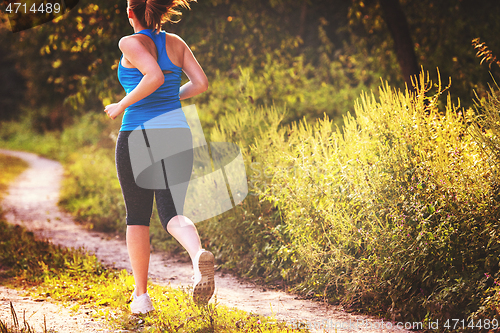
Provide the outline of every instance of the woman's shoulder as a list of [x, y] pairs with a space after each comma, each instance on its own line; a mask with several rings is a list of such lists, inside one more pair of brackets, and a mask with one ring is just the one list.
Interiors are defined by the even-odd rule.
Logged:
[[187, 45], [185, 41], [179, 36], [173, 33], [164, 32], [166, 33], [167, 43], [169, 42], [173, 44], [174, 46], [179, 47], [187, 47]]
[[119, 48], [123, 50], [123, 48], [132, 47], [136, 46], [141, 43], [142, 39], [143, 39], [144, 35], [137, 34], [133, 34], [131, 35], [127, 35], [121, 38], [118, 43]]
[[121, 37], [118, 43], [120, 46], [120, 44], [125, 42], [125, 43], [129, 40], [133, 38], [134, 38], [135, 35], [127, 35], [122, 37]]

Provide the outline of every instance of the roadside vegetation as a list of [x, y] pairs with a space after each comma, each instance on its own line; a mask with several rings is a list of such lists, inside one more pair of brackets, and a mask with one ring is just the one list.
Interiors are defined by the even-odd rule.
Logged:
[[2, 170], [0, 177], [0, 200], [2, 199], [5, 192], [9, 184], [20, 174], [28, 167], [28, 164], [24, 161], [14, 157], [9, 156], [1, 155], [0, 162], [0, 170]]
[[[258, 197], [249, 197], [239, 208], [200, 226], [202, 234], [217, 235], [210, 244], [218, 249], [222, 262], [249, 276], [261, 276], [270, 281], [280, 281], [294, 291], [341, 304], [346, 308], [382, 315], [394, 320], [424, 320], [462, 318], [479, 323], [487, 319], [498, 318], [500, 295], [499, 280], [500, 238], [498, 232], [499, 204], [498, 169], [499, 87], [491, 88], [486, 98], [477, 101], [476, 109], [463, 109], [450, 99], [445, 87], [422, 74], [415, 94], [394, 90], [386, 84], [381, 85], [377, 95], [365, 93], [356, 101], [354, 114], [344, 117], [344, 126], [338, 127], [327, 117], [310, 122], [303, 121], [287, 126], [279, 126], [280, 113], [249, 108], [224, 119], [211, 134], [212, 141], [238, 142], [242, 147], [248, 147], [247, 160], [249, 185]], [[262, 120], [264, 125], [258, 128], [254, 125]], [[260, 134], [251, 136], [253, 130]]]
[[[198, 224], [204, 247], [213, 249], [220, 264], [243, 275], [281, 286], [312, 298], [320, 298], [352, 310], [378, 314], [394, 320], [428, 320], [458, 318], [477, 321], [498, 316], [500, 298], [499, 275], [500, 239], [498, 235], [499, 201], [497, 166], [500, 128], [498, 87], [492, 87], [486, 98], [478, 99], [476, 108], [462, 109], [451, 100], [440, 82], [433, 83], [422, 74], [417, 93], [396, 91], [384, 83], [377, 94], [362, 94], [355, 104], [355, 114], [345, 116], [343, 127], [338, 127], [327, 117], [309, 122], [305, 120], [285, 126], [280, 124], [286, 110], [278, 107], [258, 107], [242, 96], [239, 114], [228, 113], [210, 130], [209, 141], [235, 142], [241, 147], [245, 157], [250, 193], [242, 204], [229, 212]], [[113, 141], [117, 129], [100, 115], [90, 115], [62, 133], [47, 135], [39, 139], [50, 155], [65, 161], [67, 173], [61, 204], [83, 222], [101, 230], [123, 231], [124, 210], [113, 162]], [[156, 248], [175, 252], [181, 250], [178, 244], [163, 231], [158, 221], [153, 221], [152, 242]], [[78, 133], [85, 132], [87, 126], [95, 141], [91, 143], [78, 139]], [[67, 141], [63, 151], [44, 142]], [[12, 139], [3, 145], [20, 148]]]
[[[156, 309], [151, 315], [131, 316], [127, 305], [134, 288], [133, 277], [124, 270], [120, 271], [104, 267], [97, 258], [78, 249], [61, 248], [47, 241], [36, 239], [32, 233], [17, 225], [10, 225], [0, 218], [0, 264], [1, 270], [0, 283], [5, 286], [24, 290], [28, 296], [44, 300], [60, 302], [69, 306], [76, 311], [81, 306], [90, 307], [92, 315], [107, 322], [116, 329], [131, 330], [145, 332], [304, 332], [307, 330], [288, 327], [286, 323], [277, 323], [274, 319], [247, 313], [215, 303], [200, 307], [195, 304], [187, 290], [153, 285], [148, 289]], [[0, 155], [2, 193], [9, 182], [27, 166], [22, 160]], [[11, 325], [4, 319], [0, 320], [0, 333], [34, 333], [34, 323], [21, 322], [12, 306], [12, 316]]]

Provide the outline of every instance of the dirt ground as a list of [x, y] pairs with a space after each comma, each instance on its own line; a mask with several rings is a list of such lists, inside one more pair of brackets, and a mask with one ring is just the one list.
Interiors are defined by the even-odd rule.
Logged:
[[[6, 219], [11, 223], [22, 225], [31, 230], [39, 237], [49, 239], [54, 243], [67, 247], [82, 247], [94, 254], [106, 265], [131, 272], [125, 241], [104, 234], [87, 230], [75, 223], [70, 215], [60, 210], [57, 205], [61, 180], [63, 176], [63, 168], [59, 163], [30, 153], [10, 151], [0, 149], [0, 153], [16, 156], [28, 162], [30, 166], [11, 186], [2, 204]], [[257, 314], [266, 315], [291, 324], [298, 321], [309, 323], [312, 332], [351, 332], [355, 331], [372, 332], [407, 332], [397, 328], [396, 324], [366, 316], [349, 314], [339, 307], [308, 300], [303, 300], [292, 294], [268, 289], [262, 286], [247, 282], [229, 274], [216, 272], [216, 298], [219, 303]], [[10, 301], [21, 319], [25, 312], [26, 321], [34, 328], [40, 330], [45, 315], [48, 329], [58, 332], [112, 332], [103, 321], [91, 317], [91, 310], [81, 309], [75, 314], [68, 309], [44, 299], [32, 299], [20, 296], [18, 292], [0, 286], [0, 319], [10, 321]], [[168, 256], [164, 253], [151, 253], [150, 276], [154, 283], [176, 286], [191, 286], [192, 267], [189, 258], [181, 256]]]

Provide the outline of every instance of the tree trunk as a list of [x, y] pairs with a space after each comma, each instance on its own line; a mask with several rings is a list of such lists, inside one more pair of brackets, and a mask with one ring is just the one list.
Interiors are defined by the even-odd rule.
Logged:
[[299, 26], [299, 30], [298, 34], [300, 38], [304, 39], [305, 38], [304, 34], [306, 22], [307, 12], [307, 4], [308, 0], [304, 0], [302, 4], [300, 18]]
[[410, 33], [408, 22], [400, 4], [399, 0], [379, 0], [383, 13], [383, 17], [393, 38], [395, 50], [401, 71], [409, 89], [414, 90], [411, 81], [411, 77], [419, 74], [419, 69], [414, 49], [414, 45]]

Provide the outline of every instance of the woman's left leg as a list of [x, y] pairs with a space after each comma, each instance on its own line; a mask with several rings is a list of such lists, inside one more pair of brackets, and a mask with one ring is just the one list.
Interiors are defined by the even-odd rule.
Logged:
[[134, 281], [135, 279], [136, 296], [139, 296], [147, 292], [147, 284], [150, 253], [149, 226], [137, 225], [127, 225], [126, 241], [129, 257], [133, 271]]
[[201, 248], [201, 242], [196, 228], [193, 222], [187, 217], [183, 215], [184, 202], [192, 172], [194, 156], [193, 155], [191, 130], [187, 128], [171, 128], [162, 130], [161, 135], [165, 143], [166, 151], [171, 150], [173, 153], [162, 161], [163, 172], [166, 178], [167, 190], [156, 190], [155, 195], [157, 207], [161, 222], [164, 229], [172, 235], [186, 250], [193, 260]]
[[136, 296], [144, 295], [147, 291], [147, 282], [150, 252], [149, 235], [149, 225], [152, 211], [154, 196], [154, 190], [140, 188], [135, 182], [130, 159], [128, 138], [132, 131], [124, 131], [119, 133], [118, 139], [116, 145], [116, 165], [118, 178], [120, 182], [122, 193], [125, 203], [127, 215], [127, 247], [135, 281], [136, 291]]

